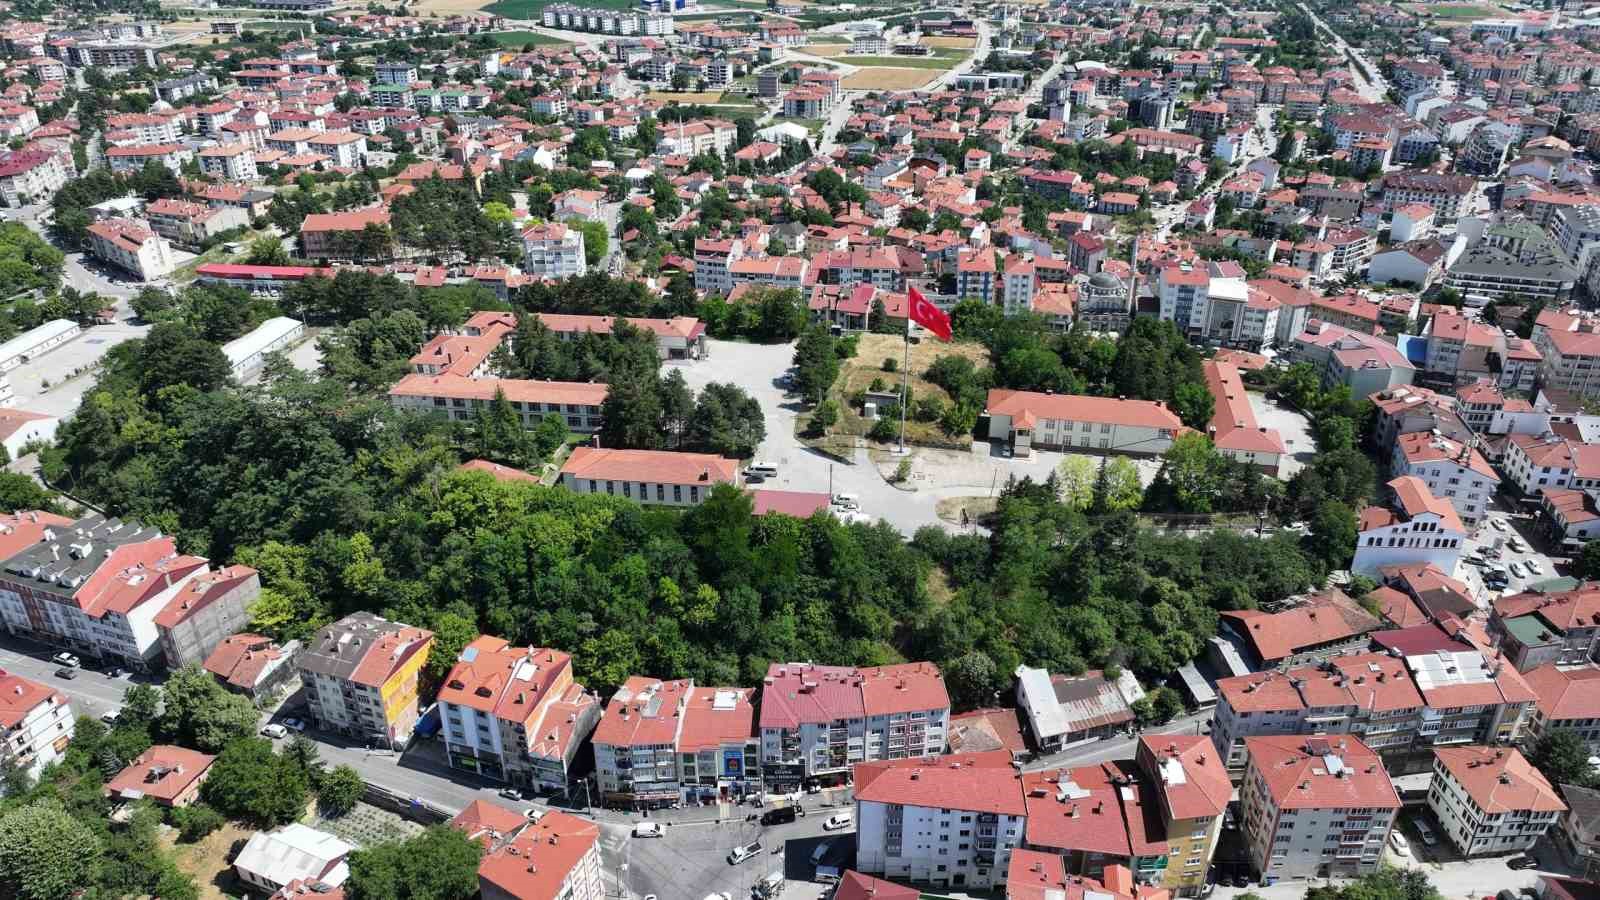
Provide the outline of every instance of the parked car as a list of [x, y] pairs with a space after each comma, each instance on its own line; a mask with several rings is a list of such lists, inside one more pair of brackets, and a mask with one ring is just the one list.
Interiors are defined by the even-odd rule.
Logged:
[[661, 824], [656, 822], [641, 822], [634, 825], [632, 832], [632, 836], [636, 838], [659, 838], [664, 837], [665, 830]]
[[109, 710], [101, 714], [100, 719], [104, 723], [109, 725], [115, 723], [121, 710]]
[[727, 855], [727, 860], [730, 865], [737, 865], [759, 855], [762, 849], [761, 841], [754, 841], [748, 844], [736, 847]]
[[1544, 575], [1544, 569], [1537, 559], [1529, 559], [1522, 562], [1524, 566], [1530, 573]]
[[1525, 577], [1525, 573], [1522, 566], [1519, 562], [1513, 562], [1509, 564], [1508, 568], [1511, 574], [1519, 578]]
[[824, 822], [823, 827], [825, 831], [829, 831], [850, 828], [853, 824], [853, 813], [838, 813], [831, 816]]
[[124, 677], [128, 674], [127, 670], [119, 666], [114, 665], [107, 669], [104, 674], [109, 678], [115, 679]]
[[1498, 518], [1490, 518], [1490, 525], [1499, 531], [1504, 532], [1508, 531], [1508, 526], [1504, 519]]
[[820, 864], [826, 857], [833, 846], [833, 842], [828, 840], [821, 840], [816, 845], [811, 856], [811, 862], [814, 867]]
[[273, 723], [265, 726], [261, 729], [260, 734], [273, 739], [280, 739], [286, 736], [287, 731], [282, 724]]
[[1431, 847], [1437, 845], [1438, 841], [1438, 837], [1436, 833], [1426, 821], [1420, 818], [1416, 818], [1412, 820], [1415, 827], [1424, 844]]
[[1518, 536], [1514, 535], [1509, 537], [1507, 543], [1515, 552], [1524, 552], [1529, 548]]
[[57, 669], [54, 673], [56, 677], [69, 680], [76, 678], [78, 673], [76, 669], [69, 667], [62, 667]]
[[63, 651], [52, 657], [52, 662], [62, 666], [74, 667], [75, 668], [81, 666], [81, 661], [79, 657], [69, 652]]
[[297, 733], [304, 733], [307, 727], [306, 723], [300, 719], [291, 717], [281, 720], [284, 727]]
[[1403, 856], [1409, 856], [1410, 852], [1409, 841], [1397, 830], [1391, 830], [1389, 837], [1389, 844], [1396, 854]]
[[1518, 856], [1508, 859], [1507, 863], [1508, 867], [1514, 870], [1523, 870], [1537, 868], [1539, 863], [1535, 858], [1528, 856]]
[[512, 801], [519, 802], [525, 799], [522, 791], [514, 787], [509, 787], [498, 790], [498, 796]]
[[745, 483], [750, 484], [761, 484], [766, 482], [767, 478], [766, 476], [761, 474], [752, 472], [745, 475]]

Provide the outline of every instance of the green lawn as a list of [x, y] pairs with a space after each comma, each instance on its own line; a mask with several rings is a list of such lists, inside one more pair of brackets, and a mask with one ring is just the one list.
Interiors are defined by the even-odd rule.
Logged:
[[565, 45], [571, 43], [549, 35], [526, 31], [491, 32], [489, 36], [498, 46], [520, 48], [528, 44], [539, 45]]
[[945, 70], [953, 68], [960, 59], [934, 57], [894, 56], [846, 56], [836, 57], [835, 61], [861, 67], [888, 67], [911, 68]]
[[1493, 7], [1468, 4], [1446, 4], [1434, 6], [1425, 6], [1426, 13], [1436, 18], [1461, 19], [1467, 20], [1498, 16], [1502, 11]]
[[[539, 18], [543, 8], [556, 0], [501, 0], [485, 9], [489, 13], [515, 19], [535, 19]], [[636, 4], [635, 0], [586, 0], [584, 6], [621, 10], [632, 9]]]

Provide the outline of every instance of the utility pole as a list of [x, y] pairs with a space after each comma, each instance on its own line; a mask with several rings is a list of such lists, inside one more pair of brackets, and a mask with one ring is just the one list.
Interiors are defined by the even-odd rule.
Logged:
[[906, 455], [905, 439], [905, 429], [907, 408], [909, 401], [909, 371], [910, 367], [909, 356], [910, 345], [909, 340], [911, 320], [908, 310], [904, 335], [904, 364], [902, 368], [902, 389], [900, 397], [900, 417], [899, 444], [896, 453], [900, 455]]

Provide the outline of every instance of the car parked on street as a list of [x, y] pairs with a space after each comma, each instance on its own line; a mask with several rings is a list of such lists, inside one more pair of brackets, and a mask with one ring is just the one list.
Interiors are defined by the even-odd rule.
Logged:
[[287, 729], [281, 724], [273, 723], [265, 726], [261, 729], [260, 734], [272, 739], [281, 739], [287, 735]]
[[823, 830], [830, 831], [850, 828], [853, 824], [853, 813], [836, 813], [828, 818], [823, 824]]
[[74, 667], [75, 668], [81, 666], [81, 661], [79, 657], [69, 652], [63, 651], [51, 657], [51, 661], [62, 666]]
[[632, 836], [636, 838], [659, 838], [664, 837], [665, 831], [664, 827], [660, 823], [654, 822], [641, 822], [634, 825], [632, 832]]
[[1394, 852], [1401, 856], [1409, 856], [1410, 852], [1409, 841], [1397, 830], [1390, 830], [1389, 843]]
[[306, 723], [300, 719], [291, 717], [281, 720], [284, 727], [297, 733], [304, 733], [307, 727]]
[[62, 667], [55, 670], [54, 675], [59, 678], [70, 680], [76, 678], [78, 673], [77, 669], [69, 667]]

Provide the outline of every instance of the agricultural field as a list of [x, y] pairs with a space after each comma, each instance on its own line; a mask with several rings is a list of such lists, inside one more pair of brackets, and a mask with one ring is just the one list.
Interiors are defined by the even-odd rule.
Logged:
[[1497, 17], [1505, 14], [1505, 10], [1497, 6], [1489, 4], [1459, 3], [1433, 4], [1416, 3], [1406, 5], [1407, 9], [1419, 15], [1442, 19], [1450, 19], [1467, 21], [1475, 19]]
[[851, 45], [843, 43], [817, 43], [804, 45], [799, 48], [800, 52], [825, 58], [831, 58], [844, 56]]
[[488, 36], [501, 47], [520, 48], [528, 44], [539, 45], [569, 45], [570, 42], [549, 35], [528, 31], [509, 31], [505, 32], [493, 32]]
[[860, 69], [842, 79], [842, 88], [849, 90], [910, 90], [923, 87], [936, 76], [935, 70], [926, 68], [909, 68], [869, 67]]

